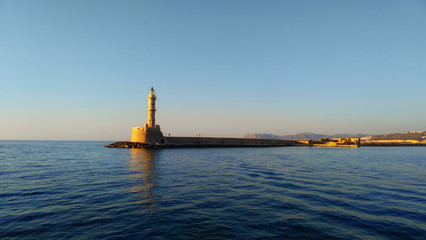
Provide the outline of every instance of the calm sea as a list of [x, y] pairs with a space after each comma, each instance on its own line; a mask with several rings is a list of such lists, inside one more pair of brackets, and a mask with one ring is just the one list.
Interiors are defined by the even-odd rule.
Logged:
[[109, 142], [21, 141], [0, 141], [0, 238], [11, 239], [426, 239], [426, 147], [367, 147], [356, 149], [291, 147], [269, 148], [162, 149], [153, 151], [138, 149], [111, 149], [102, 147]]

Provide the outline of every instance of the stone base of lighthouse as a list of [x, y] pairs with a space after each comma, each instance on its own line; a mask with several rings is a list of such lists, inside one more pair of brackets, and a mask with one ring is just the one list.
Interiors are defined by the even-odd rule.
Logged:
[[162, 134], [159, 124], [154, 127], [148, 127], [148, 123], [147, 125], [146, 123], [144, 127], [133, 127], [132, 130], [131, 142], [147, 143], [151, 144], [162, 143], [164, 142], [163, 137], [163, 132]]

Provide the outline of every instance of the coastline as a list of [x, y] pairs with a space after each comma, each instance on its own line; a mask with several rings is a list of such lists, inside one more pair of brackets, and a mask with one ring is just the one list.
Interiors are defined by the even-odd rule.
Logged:
[[[303, 143], [296, 140], [282, 140], [260, 139], [256, 139], [259, 140], [255, 142], [248, 139], [228, 138], [235, 141], [230, 145], [228, 141], [222, 143], [222, 139], [223, 140], [227, 138], [212, 138], [188, 137], [179, 137], [179, 142], [168, 143], [164, 144], [156, 143], [155, 144], [126, 141], [121, 141], [112, 143], [104, 146], [108, 148], [142, 148], [146, 149], [161, 148], [221, 148], [244, 147], [283, 147], [288, 146], [311, 147], [337, 147], [335, 146], [328, 146], [324, 144], [314, 144], [312, 145]], [[384, 142], [376, 143], [371, 143], [373, 142], [365, 143], [361, 142], [360, 147], [425, 147], [426, 145], [425, 143], [383, 143]], [[215, 142], [205, 143], [205, 139], [214, 140], [218, 140]], [[249, 142], [237, 142], [239, 140], [249, 140]], [[348, 144], [348, 146], [338, 146], [341, 147], [355, 147]]]
[[393, 142], [386, 143], [380, 142], [382, 143], [365, 143], [361, 142], [361, 146], [364, 147], [411, 147], [422, 146], [426, 146], [426, 143], [391, 143]]

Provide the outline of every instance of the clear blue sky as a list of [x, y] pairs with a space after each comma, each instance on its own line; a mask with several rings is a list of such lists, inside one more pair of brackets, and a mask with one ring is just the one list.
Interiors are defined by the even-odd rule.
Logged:
[[157, 120], [166, 134], [187, 136], [221, 136], [240, 137], [247, 133], [292, 134], [305, 131], [330, 134], [337, 133], [357, 133], [378, 134], [426, 129], [426, 1], [246, 1], [20, 1], [6, 0], [0, 3], [0, 139], [97, 140], [129, 140], [132, 126], [142, 126], [146, 121], [147, 93], [152, 85], [157, 91]]

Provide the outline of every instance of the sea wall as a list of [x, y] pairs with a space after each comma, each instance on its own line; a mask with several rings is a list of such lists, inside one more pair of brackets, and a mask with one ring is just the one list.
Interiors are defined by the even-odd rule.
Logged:
[[236, 138], [224, 138], [202, 137], [163, 137], [159, 143], [152, 144], [148, 143], [128, 142], [117, 142], [104, 147], [119, 148], [194, 148], [217, 147], [268, 147], [291, 146], [307, 146], [309, 145], [297, 141], [291, 140], [258, 139]]
[[249, 147], [286, 146], [302, 145], [304, 144], [296, 141], [288, 140], [260, 139], [236, 138], [224, 138], [202, 137], [164, 137], [164, 145], [167, 145], [169, 147]]

